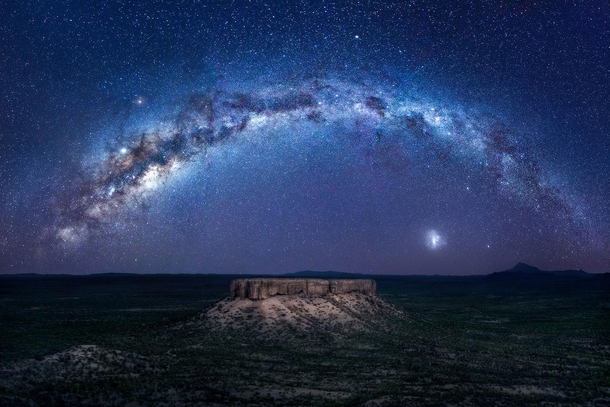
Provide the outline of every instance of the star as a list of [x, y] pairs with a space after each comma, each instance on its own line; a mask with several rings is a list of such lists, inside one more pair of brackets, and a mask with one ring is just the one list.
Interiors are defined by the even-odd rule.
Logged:
[[440, 236], [436, 230], [430, 230], [427, 232], [426, 239], [426, 246], [431, 250], [436, 250], [442, 247], [445, 243], [444, 239]]

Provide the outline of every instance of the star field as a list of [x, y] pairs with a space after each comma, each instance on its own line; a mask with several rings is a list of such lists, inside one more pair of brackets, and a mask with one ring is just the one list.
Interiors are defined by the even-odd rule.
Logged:
[[97, 7], [64, 3], [31, 2], [9, 7], [11, 12], [0, 18], [0, 34], [5, 38], [0, 77], [4, 92], [0, 105], [0, 223], [0, 272], [90, 273], [95, 272], [167, 272], [274, 273], [311, 269], [374, 273], [469, 274], [502, 270], [521, 260], [544, 269], [582, 268], [588, 271], [608, 271], [610, 246], [610, 160], [608, 132], [610, 43], [608, 6], [565, 3], [520, 4], [450, 3], [434, 6], [426, 2], [214, 2], [113, 2]]

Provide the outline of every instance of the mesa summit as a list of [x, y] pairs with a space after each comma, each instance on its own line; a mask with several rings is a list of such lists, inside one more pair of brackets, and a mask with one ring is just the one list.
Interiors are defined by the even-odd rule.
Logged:
[[374, 295], [376, 292], [376, 281], [371, 279], [330, 279], [308, 278], [247, 278], [232, 280], [230, 286], [230, 293], [231, 297], [235, 298], [255, 300], [261, 300], [278, 295], [293, 295], [297, 294], [312, 295], [344, 294], [355, 293]]

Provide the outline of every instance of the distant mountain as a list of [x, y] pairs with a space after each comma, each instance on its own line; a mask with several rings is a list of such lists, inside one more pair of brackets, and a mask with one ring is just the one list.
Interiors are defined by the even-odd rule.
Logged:
[[519, 262], [512, 268], [508, 270], [504, 271], [505, 272], [513, 272], [532, 273], [536, 274], [537, 273], [547, 273], [534, 266], [529, 265], [525, 263]]
[[556, 277], [573, 278], [589, 278], [594, 276], [594, 274], [588, 273], [582, 270], [563, 270], [545, 271], [525, 263], [519, 262], [511, 269], [499, 272], [489, 274], [488, 276], [492, 278], [506, 278], [510, 279], [525, 278], [552, 278]]
[[363, 278], [367, 276], [357, 273], [350, 273], [334, 271], [311, 271], [307, 270], [305, 271], [301, 271], [290, 273], [282, 274], [282, 276], [293, 277], [299, 277], [322, 278]]

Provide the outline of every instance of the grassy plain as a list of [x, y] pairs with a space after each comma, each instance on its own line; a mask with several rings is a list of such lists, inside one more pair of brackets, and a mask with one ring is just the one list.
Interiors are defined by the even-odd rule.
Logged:
[[101, 275], [81, 277], [57, 276], [0, 276], [0, 405], [332, 405], [525, 405], [610, 405], [610, 277], [606, 275], [585, 279], [549, 277], [506, 278], [476, 277], [376, 277], [379, 296], [404, 311], [407, 317], [387, 317], [390, 330], [330, 332], [326, 330], [294, 331], [264, 335], [245, 329], [205, 330], [184, 330], [177, 327], [199, 315], [206, 308], [227, 295], [231, 276], [197, 275], [164, 276]]

